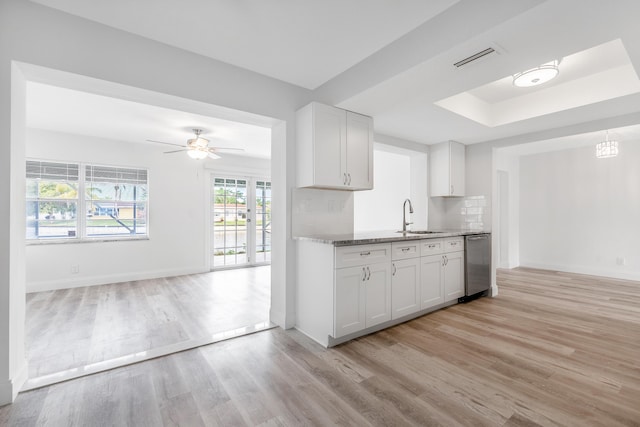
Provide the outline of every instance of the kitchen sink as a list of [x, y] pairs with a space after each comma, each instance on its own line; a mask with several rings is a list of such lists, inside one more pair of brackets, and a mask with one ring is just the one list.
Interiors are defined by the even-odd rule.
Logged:
[[[439, 231], [420, 230], [416, 230], [410, 231], [408, 230], [407, 229], [406, 234], [434, 234], [443, 233]], [[403, 233], [403, 231], [396, 231], [399, 233]]]

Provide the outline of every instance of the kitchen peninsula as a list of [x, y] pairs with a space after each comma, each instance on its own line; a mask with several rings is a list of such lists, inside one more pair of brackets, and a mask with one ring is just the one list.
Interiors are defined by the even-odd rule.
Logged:
[[388, 231], [336, 235], [332, 234], [295, 237], [298, 241], [298, 255], [297, 328], [325, 347], [330, 347], [360, 336], [365, 335], [457, 303], [459, 298], [464, 297], [465, 236], [485, 233], [481, 231], [463, 231], [445, 230], [436, 232], [415, 230], [407, 233]]

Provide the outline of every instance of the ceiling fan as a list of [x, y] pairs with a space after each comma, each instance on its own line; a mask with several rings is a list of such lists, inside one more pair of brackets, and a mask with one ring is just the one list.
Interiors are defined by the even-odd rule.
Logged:
[[181, 152], [185, 151], [192, 159], [203, 159], [208, 157], [212, 159], [218, 159], [221, 157], [215, 153], [221, 151], [244, 151], [243, 149], [230, 147], [209, 147], [209, 140], [201, 137], [202, 129], [192, 129], [195, 134], [195, 138], [189, 139], [185, 145], [147, 139], [146, 141], [175, 146], [182, 148], [178, 150], [166, 151], [165, 154]]

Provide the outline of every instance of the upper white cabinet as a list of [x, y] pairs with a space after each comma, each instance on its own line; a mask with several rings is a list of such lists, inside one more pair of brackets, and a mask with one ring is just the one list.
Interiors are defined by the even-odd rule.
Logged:
[[297, 155], [297, 179], [299, 187], [309, 187], [346, 190], [369, 190], [373, 188], [373, 121], [370, 117], [314, 102], [299, 110], [296, 115]]
[[465, 145], [454, 141], [449, 141], [430, 146], [430, 160], [429, 164], [430, 174], [430, 197], [453, 196], [465, 196]]

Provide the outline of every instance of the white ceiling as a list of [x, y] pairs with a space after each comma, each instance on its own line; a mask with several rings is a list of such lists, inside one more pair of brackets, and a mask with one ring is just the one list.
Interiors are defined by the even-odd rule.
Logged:
[[216, 0], [111, 0], [102, 2], [79, 0], [33, 0], [38, 3], [55, 8], [135, 34], [244, 68], [309, 89], [313, 89], [405, 34], [457, 2], [459, 0], [403, 0], [398, 2], [385, 0], [280, 0], [276, 1]]
[[210, 140], [209, 146], [239, 148], [244, 152], [231, 152], [235, 155], [263, 158], [269, 158], [271, 154], [271, 128], [230, 121], [204, 115], [145, 104], [32, 82], [27, 83], [27, 126], [29, 127], [121, 141], [150, 144], [160, 151], [166, 151], [174, 148], [166, 145], [147, 142], [148, 139], [178, 144], [186, 144], [187, 140], [194, 137], [193, 128], [202, 129], [202, 136]]
[[[88, 2], [80, 0], [34, 0], [38, 3], [229, 63], [300, 86], [314, 89], [311, 98], [373, 116], [376, 133], [428, 144], [449, 140], [456, 140], [468, 144], [497, 140], [503, 141], [587, 123], [601, 122], [640, 113], [640, 93], [632, 85], [637, 83], [640, 70], [640, 2], [636, 0], [616, 0], [610, 3], [599, 0], [484, 0], [434, 1], [404, 0], [392, 2], [367, 0], [333, 1], [292, 0], [273, 2], [175, 0]], [[575, 61], [571, 68], [561, 69], [557, 82], [524, 91], [521, 97], [509, 83], [510, 75], [558, 58], [566, 58], [584, 51], [593, 52], [585, 62]], [[479, 121], [440, 107], [436, 102], [464, 93], [470, 94], [483, 102], [496, 103], [522, 98], [509, 108], [515, 112], [509, 120]], [[621, 88], [608, 97], [596, 97], [610, 84], [597, 80], [586, 86], [576, 84], [582, 79], [610, 70], [616, 62], [626, 63], [628, 80], [616, 82]], [[453, 66], [455, 62], [488, 47], [494, 47], [498, 52], [458, 69]], [[612, 43], [623, 48], [623, 53], [597, 49]], [[562, 85], [563, 92], [549, 90]], [[535, 114], [525, 114], [530, 108]]]

